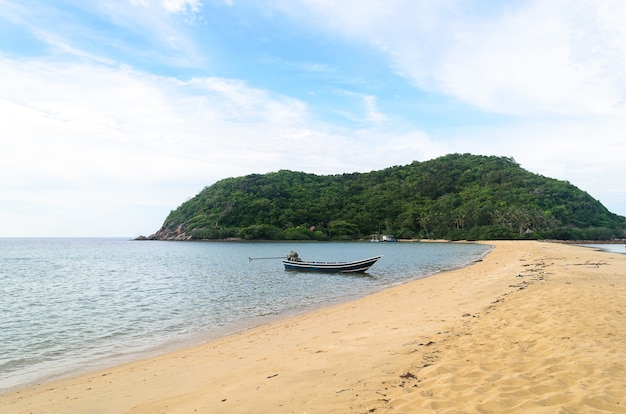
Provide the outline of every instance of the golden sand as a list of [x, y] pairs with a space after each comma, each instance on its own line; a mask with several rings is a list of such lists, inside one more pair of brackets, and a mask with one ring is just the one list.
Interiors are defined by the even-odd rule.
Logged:
[[554, 243], [493, 241], [496, 247], [482, 262], [382, 291], [349, 303], [332, 306], [165, 355], [0, 395], [1, 413], [480, 413], [626, 413], [626, 255], [599, 252], [591, 249]]

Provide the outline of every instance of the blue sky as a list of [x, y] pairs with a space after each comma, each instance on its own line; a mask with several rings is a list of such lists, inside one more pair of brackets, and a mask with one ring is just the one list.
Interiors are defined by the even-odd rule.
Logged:
[[626, 187], [622, 184], [626, 139], [626, 6], [623, 1], [538, 1], [304, 0], [206, 0], [0, 1], [0, 236], [135, 236], [155, 233], [170, 210], [221, 178], [288, 169], [323, 174], [372, 171], [456, 152], [513, 157], [525, 170], [568, 181], [591, 194], [613, 212], [626, 216]]

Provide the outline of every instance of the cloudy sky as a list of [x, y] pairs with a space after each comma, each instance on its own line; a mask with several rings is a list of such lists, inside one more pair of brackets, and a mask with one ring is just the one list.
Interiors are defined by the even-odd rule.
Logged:
[[0, 0], [0, 236], [133, 236], [154, 234], [170, 211], [207, 186], [223, 178], [288, 169], [319, 174], [363, 172], [432, 159], [452, 152], [513, 157], [523, 168], [545, 176], [566, 180], [592, 195], [613, 212], [626, 216], [626, 23], [626, 2], [619, 0], [577, 1], [387, 0]]

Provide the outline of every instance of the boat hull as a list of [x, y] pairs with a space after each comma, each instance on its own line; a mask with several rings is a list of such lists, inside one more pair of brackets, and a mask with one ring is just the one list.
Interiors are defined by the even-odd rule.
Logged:
[[360, 273], [365, 272], [378, 260], [383, 256], [377, 256], [371, 258], [349, 262], [328, 262], [306, 261], [301, 261], [283, 260], [283, 263], [286, 270], [292, 270], [316, 272], [343, 273]]

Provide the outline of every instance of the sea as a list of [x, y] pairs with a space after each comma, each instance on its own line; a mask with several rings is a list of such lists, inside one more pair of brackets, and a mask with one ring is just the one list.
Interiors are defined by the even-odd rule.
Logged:
[[[463, 267], [484, 257], [491, 247], [483, 244], [406, 242], [388, 243], [354, 242], [204, 242], [136, 241], [126, 238], [0, 238], [0, 392], [139, 359], [198, 344], [274, 320], [328, 305], [361, 297], [376, 291], [447, 270]], [[284, 270], [280, 259], [293, 250], [304, 260], [331, 261], [346, 261], [384, 255], [366, 274], [334, 274], [312, 273]]]
[[596, 243], [592, 244], [579, 244], [579, 246], [596, 249], [597, 250], [610, 253], [615, 253], [626, 254], [626, 244], [622, 243]]

